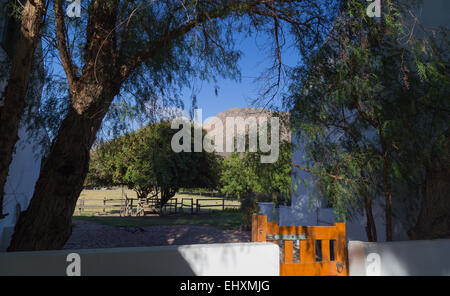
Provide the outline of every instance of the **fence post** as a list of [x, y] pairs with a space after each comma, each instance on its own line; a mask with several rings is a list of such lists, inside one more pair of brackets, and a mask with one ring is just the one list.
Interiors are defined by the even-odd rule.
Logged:
[[197, 199], [196, 202], [196, 212], [199, 213], [199, 199]]
[[191, 216], [193, 213], [193, 209], [194, 211], [193, 206], [193, 200], [191, 197]]
[[222, 199], [222, 209], [224, 212], [225, 208], [225, 199]]
[[263, 214], [257, 214], [255, 212], [252, 216], [252, 234], [251, 239], [252, 237], [252, 242], [266, 242], [267, 224], [267, 216]]
[[80, 202], [79, 213], [81, 216], [82, 212], [82, 211], [84, 207], [84, 197], [82, 197]]
[[106, 213], [106, 197], [104, 197], [103, 204], [103, 213]]
[[336, 248], [336, 253], [335, 258], [337, 266], [336, 267], [341, 275], [348, 275], [348, 263], [346, 251], [346, 236], [345, 223], [335, 223], [335, 227], [337, 228], [338, 236], [336, 243], [335, 250]]
[[133, 206], [133, 199], [131, 199], [130, 208], [129, 212], [129, 216], [133, 215], [132, 214]]

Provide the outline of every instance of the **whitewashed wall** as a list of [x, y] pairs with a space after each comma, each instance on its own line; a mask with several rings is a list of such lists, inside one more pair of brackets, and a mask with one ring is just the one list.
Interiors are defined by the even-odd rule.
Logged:
[[[294, 168], [293, 186], [295, 190], [292, 197], [292, 203], [290, 207], [281, 206], [279, 209], [278, 225], [314, 225], [327, 226], [332, 225], [337, 221], [332, 208], [326, 208], [326, 200], [319, 200], [311, 201], [310, 198], [313, 194], [319, 196], [318, 192], [315, 188], [314, 176], [298, 168]], [[346, 240], [368, 241], [365, 230], [366, 224], [366, 218], [363, 212], [361, 215], [356, 215], [350, 220], [346, 220]], [[385, 241], [386, 236], [385, 227], [385, 221], [383, 201], [383, 197], [379, 197], [373, 206], [373, 213], [376, 224], [378, 241]], [[411, 225], [409, 225], [410, 221], [400, 215], [393, 216], [393, 240], [408, 240], [407, 231]], [[295, 141], [300, 148], [292, 152], [292, 162], [298, 164], [305, 166], [304, 153], [299, 139], [293, 134], [293, 142]], [[395, 202], [394, 207], [396, 213], [405, 213], [406, 209], [400, 208], [404, 205]], [[299, 180], [305, 180], [308, 185], [306, 186], [299, 184]]]
[[0, 276], [15, 275], [67, 275], [67, 269], [74, 259], [67, 261], [67, 256], [71, 253], [77, 253], [79, 257], [79, 267], [80, 275], [121, 275], [128, 276], [132, 275], [175, 276], [279, 276], [279, 246], [271, 243], [229, 243], [227, 244], [207, 244], [151, 247], [72, 250], [21, 252], [8, 252], [0, 253]]
[[[18, 133], [20, 139], [15, 146], [15, 152], [9, 170], [9, 175], [5, 187], [5, 194], [3, 202], [4, 213], [9, 213], [7, 217], [0, 220], [0, 252], [5, 251], [8, 246], [19, 212], [26, 210], [34, 191], [34, 187], [40, 172], [41, 160], [43, 152], [39, 145], [37, 138], [32, 138], [27, 130], [25, 120], [22, 120]], [[30, 80], [29, 89], [27, 93], [27, 101], [39, 100], [42, 92], [43, 84], [39, 77], [39, 71], [42, 71], [42, 63], [37, 63], [33, 70]], [[7, 82], [7, 77], [0, 77], [0, 92], [3, 92]], [[35, 56], [42, 62], [42, 50], [39, 42]], [[9, 58], [0, 46], [0, 59], [4, 61]]]
[[355, 241], [350, 241], [348, 245], [349, 269], [350, 276], [450, 276], [450, 255], [448, 251], [450, 248], [450, 239], [440, 239], [438, 240], [428, 240], [408, 241], [394, 242], [374, 243]]

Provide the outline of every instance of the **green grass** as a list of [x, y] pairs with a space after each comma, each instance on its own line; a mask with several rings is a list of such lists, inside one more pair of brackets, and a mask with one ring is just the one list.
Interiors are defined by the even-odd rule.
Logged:
[[73, 216], [73, 219], [77, 220], [90, 221], [106, 225], [113, 226], [136, 227], [152, 226], [175, 225], [185, 225], [206, 226], [210, 226], [225, 230], [230, 229], [238, 229], [241, 224], [241, 213], [237, 210], [226, 210], [224, 211], [218, 211], [207, 214], [193, 215], [188, 214], [182, 215], [165, 216], [129, 217], [105, 216]]
[[[85, 205], [103, 205], [103, 198], [112, 199], [115, 201], [108, 201], [106, 205], [120, 205], [122, 193], [121, 189], [115, 189], [111, 190], [83, 190], [80, 195], [78, 202], [78, 204], [83, 197]], [[208, 199], [216, 199], [222, 197], [215, 197], [203, 196], [195, 194], [179, 194], [181, 193], [175, 195], [172, 199], [177, 199], [180, 206], [182, 198], [193, 198], [194, 211], [196, 206], [196, 199], [202, 199], [199, 204], [205, 206], [200, 209], [203, 211], [216, 210], [221, 209], [222, 201], [213, 201], [215, 200], [208, 201]], [[240, 207], [240, 200], [225, 200], [225, 209], [235, 209]], [[124, 190], [126, 195], [130, 198], [137, 198], [136, 193], [132, 190], [126, 189], [128, 190]], [[87, 208], [82, 212], [86, 212], [88, 214], [93, 211], [96, 212], [102, 212], [99, 209]], [[209, 205], [219, 205], [219, 207], [209, 207]], [[190, 201], [185, 200], [185, 204], [190, 204]], [[118, 210], [113, 213], [118, 214]], [[78, 208], [75, 213], [79, 214], [78, 213]]]

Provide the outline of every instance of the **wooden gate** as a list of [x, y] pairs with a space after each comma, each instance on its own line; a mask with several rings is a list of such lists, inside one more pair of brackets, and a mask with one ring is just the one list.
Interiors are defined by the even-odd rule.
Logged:
[[280, 246], [280, 276], [344, 276], [348, 275], [348, 268], [345, 242], [345, 223], [335, 223], [334, 226], [280, 226], [275, 222], [267, 222], [267, 216], [262, 214], [253, 214], [252, 219], [252, 242], [272, 242]]

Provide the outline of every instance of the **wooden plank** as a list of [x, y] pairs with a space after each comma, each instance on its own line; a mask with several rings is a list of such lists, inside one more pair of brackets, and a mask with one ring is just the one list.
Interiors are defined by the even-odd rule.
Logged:
[[342, 263], [342, 268], [340, 273], [343, 275], [348, 275], [348, 263], [347, 256], [346, 252], [345, 223], [335, 223], [338, 233], [338, 237], [335, 243], [336, 247], [335, 245], [336, 253], [335, 251], [336, 262], [340, 262], [341, 265]]
[[284, 264], [293, 263], [293, 241], [284, 241]]
[[121, 207], [121, 205], [80, 205], [76, 207], [83, 208], [114, 208]]
[[330, 240], [321, 240], [322, 254], [322, 262], [329, 262], [330, 260]]
[[277, 223], [275, 222], [267, 222], [267, 230], [266, 234], [274, 235], [275, 234], [279, 234], [279, 227]]
[[334, 276], [339, 275], [336, 270], [334, 262], [316, 262], [312, 263], [300, 263], [280, 264], [280, 276]]
[[260, 242], [266, 242], [267, 226], [267, 216], [265, 215], [260, 215], [257, 215], [257, 223], [258, 227], [257, 232], [257, 241]]
[[300, 262], [303, 263], [310, 262], [308, 263], [315, 262], [315, 242], [316, 241], [307, 239], [308, 240], [301, 240], [300, 243]]
[[[275, 222], [267, 222], [266, 233], [266, 235], [272, 234], [271, 235], [280, 233], [279, 232], [279, 227], [277, 223]], [[268, 241], [277, 245], [278, 245], [278, 241], [274, 240], [270, 241]]]
[[[293, 241], [285, 240], [284, 241], [284, 258], [283, 262], [286, 263], [293, 263]], [[282, 227], [278, 227], [277, 231], [278, 232], [273, 234], [281, 234], [279, 235], [287, 234], [291, 234], [295, 233], [296, 226], [284, 226]]]
[[282, 232], [285, 234], [305, 234], [308, 239], [318, 240], [333, 239], [337, 239], [339, 235], [338, 230], [333, 226], [279, 226], [280, 232]]
[[257, 215], [255, 212], [252, 216], [252, 223], [251, 238], [251, 242], [257, 242], [257, 236], [258, 224], [257, 226], [258, 220]]

